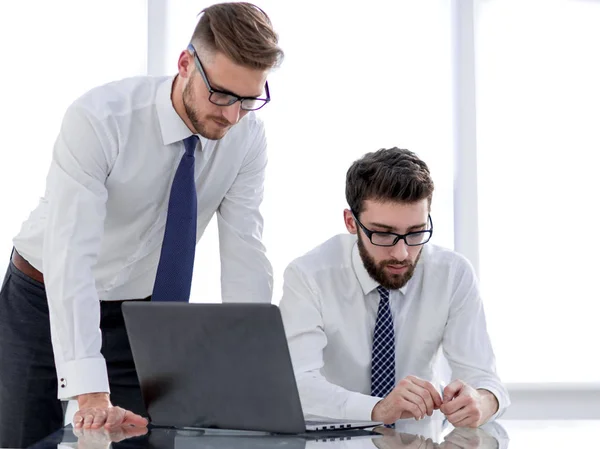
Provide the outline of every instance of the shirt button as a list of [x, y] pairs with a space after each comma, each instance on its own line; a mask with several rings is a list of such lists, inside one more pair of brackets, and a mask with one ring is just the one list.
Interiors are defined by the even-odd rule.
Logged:
[[65, 378], [61, 378], [60, 381], [60, 387], [62, 388], [66, 388], [67, 383]]

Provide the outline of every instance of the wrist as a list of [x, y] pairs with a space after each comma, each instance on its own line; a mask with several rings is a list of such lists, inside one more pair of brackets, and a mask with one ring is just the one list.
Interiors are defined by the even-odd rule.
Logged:
[[371, 414], [371, 421], [383, 422], [388, 424], [387, 419], [389, 413], [386, 406], [385, 400], [380, 400], [374, 407]]
[[484, 389], [478, 389], [479, 394], [481, 395], [483, 408], [482, 415], [481, 424], [486, 423], [499, 409], [499, 401], [493, 393], [488, 390]]
[[96, 407], [99, 406], [104, 406], [106, 407], [111, 406], [109, 393], [103, 392], [97, 392], [91, 393], [81, 394], [77, 396], [77, 401], [80, 408], [88, 406]]

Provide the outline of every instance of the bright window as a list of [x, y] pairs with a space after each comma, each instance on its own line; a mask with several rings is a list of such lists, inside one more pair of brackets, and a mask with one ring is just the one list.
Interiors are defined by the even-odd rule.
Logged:
[[2, 60], [0, 75], [0, 124], [2, 148], [0, 158], [0, 195], [3, 213], [0, 222], [0, 278], [3, 278], [12, 245], [12, 239], [44, 193], [46, 175], [51, 161], [53, 145], [59, 132], [64, 111], [76, 98], [91, 88], [117, 79], [146, 73], [147, 35], [146, 0], [104, 0], [100, 1], [54, 0], [50, 1], [13, 1], [0, 3], [0, 53]]
[[[452, 137], [450, 15], [449, 2], [440, 0], [414, 1], [405, 0], [392, 2], [381, 0], [367, 2], [305, 1], [292, 6], [288, 1], [264, 0], [254, 2], [267, 12], [280, 36], [280, 43], [286, 53], [285, 64], [268, 78], [273, 101], [258, 114], [265, 120], [269, 142], [269, 163], [263, 209], [265, 220], [264, 240], [274, 269], [275, 283], [273, 303], [280, 301], [283, 272], [288, 263], [336, 234], [346, 232], [343, 221], [345, 174], [351, 163], [365, 153], [385, 147], [406, 147], [416, 152], [430, 165], [436, 185], [432, 215], [435, 221], [435, 243], [453, 247], [453, 158]], [[192, 296], [195, 301], [219, 302], [218, 249], [216, 226], [212, 223], [198, 247]], [[170, 0], [169, 7], [166, 48], [171, 65], [165, 68], [165, 73], [174, 73], [179, 52], [187, 45], [201, 8], [210, 5], [188, 0]]]
[[503, 380], [511, 382], [598, 382], [598, 316], [600, 312], [600, 296], [597, 285], [600, 247], [598, 201], [600, 183], [598, 175], [600, 140], [600, 62], [598, 47], [600, 40], [600, 2], [573, 0], [490, 0], [481, 2], [477, 32], [478, 158], [481, 279], [489, 324]]

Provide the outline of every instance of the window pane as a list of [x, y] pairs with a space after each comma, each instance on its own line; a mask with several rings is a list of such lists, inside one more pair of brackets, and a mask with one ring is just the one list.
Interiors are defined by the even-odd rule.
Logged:
[[[597, 52], [600, 39], [600, 1], [530, 0], [501, 1], [482, 1], [478, 29], [478, 140], [481, 277], [488, 319], [503, 380], [513, 382], [590, 382], [600, 380], [597, 368], [598, 339], [597, 318], [600, 312], [600, 296], [597, 285], [600, 245], [600, 215], [597, 211], [600, 182], [598, 175], [600, 140], [600, 59]], [[568, 239], [576, 233], [580, 238]]]
[[[280, 302], [283, 272], [290, 261], [336, 234], [346, 232], [343, 222], [345, 175], [350, 164], [365, 153], [395, 146], [414, 150], [429, 164], [436, 186], [431, 214], [436, 224], [435, 243], [453, 247], [453, 195], [452, 70], [450, 64], [450, 2], [446, 0], [414, 1], [410, 0], [355, 2], [309, 0], [300, 2], [263, 0], [254, 2], [270, 15], [287, 57], [282, 66], [268, 77], [272, 101], [257, 113], [266, 123], [269, 146], [269, 160], [263, 209], [265, 220], [265, 242], [275, 275], [274, 303]], [[166, 73], [174, 72], [177, 57], [187, 44], [201, 9], [210, 4], [193, 0], [171, 0], [169, 4], [167, 60], [172, 62]], [[219, 279], [214, 270], [218, 265], [216, 228], [212, 226], [198, 246], [192, 297], [207, 301], [219, 300]]]
[[70, 103], [90, 88], [128, 76], [143, 75], [146, 71], [146, 0], [104, 0], [100, 1], [58, 0], [50, 1], [0, 1], [0, 54], [2, 58], [2, 69], [0, 73], [0, 115], [2, 135], [2, 150], [0, 154], [0, 195], [3, 212], [0, 224], [0, 277], [3, 277], [10, 253], [12, 239], [43, 194], [54, 143], [59, 131], [64, 112]]

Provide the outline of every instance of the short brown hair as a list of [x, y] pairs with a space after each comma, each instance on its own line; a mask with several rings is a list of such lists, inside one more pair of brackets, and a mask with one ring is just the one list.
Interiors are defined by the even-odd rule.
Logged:
[[413, 203], [428, 198], [430, 207], [434, 186], [427, 165], [414, 153], [406, 149], [393, 148], [383, 149], [367, 154], [352, 164], [347, 173], [346, 180], [346, 198], [351, 210], [357, 215], [362, 212], [365, 200], [387, 201]]
[[194, 31], [191, 41], [198, 50], [207, 50], [212, 53], [220, 52], [239, 65], [254, 69], [265, 70], [279, 66], [283, 59], [284, 53], [278, 46], [278, 37], [272, 27], [271, 21], [264, 11], [251, 3], [241, 2], [232, 2], [216, 4], [206, 8], [201, 13], [202, 15]]

